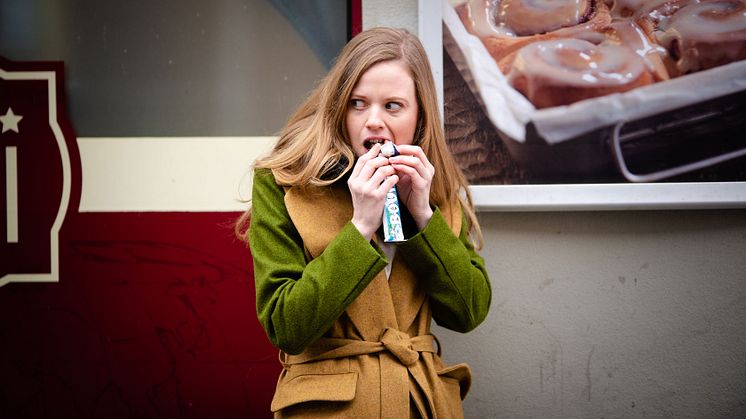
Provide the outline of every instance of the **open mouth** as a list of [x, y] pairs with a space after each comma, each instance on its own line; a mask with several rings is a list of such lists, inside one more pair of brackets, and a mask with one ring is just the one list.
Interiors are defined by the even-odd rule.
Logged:
[[389, 139], [383, 138], [369, 138], [365, 140], [363, 144], [366, 149], [369, 150], [376, 144], [384, 145], [383, 144]]

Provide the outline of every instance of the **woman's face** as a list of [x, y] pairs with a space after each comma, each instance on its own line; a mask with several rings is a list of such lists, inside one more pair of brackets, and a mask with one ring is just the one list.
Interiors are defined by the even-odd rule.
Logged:
[[353, 150], [357, 156], [363, 155], [376, 143], [382, 143], [388, 139], [397, 145], [409, 145], [413, 143], [418, 117], [418, 107], [415, 91], [414, 82], [402, 60], [379, 62], [368, 69], [362, 76], [354, 88], [347, 108], [346, 121], [346, 128]]

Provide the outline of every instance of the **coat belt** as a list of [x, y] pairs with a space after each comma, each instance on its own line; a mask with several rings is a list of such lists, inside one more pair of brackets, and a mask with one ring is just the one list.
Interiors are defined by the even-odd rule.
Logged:
[[[428, 352], [435, 353], [434, 344], [438, 342], [436, 337], [430, 334], [411, 337], [407, 334], [394, 328], [386, 328], [382, 333], [379, 341], [371, 341], [337, 338], [320, 338], [299, 355], [290, 355], [283, 352], [280, 353], [280, 361], [286, 366], [330, 359], [357, 356], [387, 351], [396, 357], [402, 365], [409, 367], [417, 362], [420, 352]], [[440, 345], [438, 344], [437, 354], [440, 355]]]
[[[408, 417], [410, 413], [410, 397], [421, 417], [430, 417], [435, 410], [433, 396], [424, 371], [417, 363], [420, 352], [428, 352], [440, 354], [440, 345], [435, 336], [430, 334], [411, 337], [407, 334], [394, 328], [385, 328], [377, 342], [370, 341], [336, 338], [320, 338], [299, 355], [290, 355], [280, 351], [280, 360], [286, 368], [292, 365], [339, 358], [381, 353], [380, 360], [381, 397], [386, 400], [381, 405], [381, 418]], [[409, 387], [412, 378], [414, 387]], [[437, 352], [433, 347], [436, 342]]]

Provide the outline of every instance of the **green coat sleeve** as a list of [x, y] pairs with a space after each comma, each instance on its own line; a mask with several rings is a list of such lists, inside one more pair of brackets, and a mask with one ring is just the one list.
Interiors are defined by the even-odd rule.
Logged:
[[388, 262], [380, 250], [364, 238], [349, 221], [321, 255], [307, 263], [302, 239], [294, 226], [285, 206], [283, 189], [277, 185], [273, 176], [269, 170], [257, 170], [253, 179], [252, 214], [249, 232], [249, 240], [254, 266], [257, 315], [269, 338], [274, 345], [290, 354], [300, 353], [308, 345], [323, 335], [351, 302], [356, 298], [374, 277]]
[[439, 210], [437, 208], [428, 225], [416, 235], [398, 246], [398, 250], [402, 253], [409, 267], [424, 284], [429, 296], [434, 318], [439, 325], [460, 332], [466, 332], [472, 330], [484, 320], [489, 310], [491, 299], [491, 287], [483, 258], [477, 254], [468, 237], [467, 224], [463, 216], [459, 238], [454, 235]]

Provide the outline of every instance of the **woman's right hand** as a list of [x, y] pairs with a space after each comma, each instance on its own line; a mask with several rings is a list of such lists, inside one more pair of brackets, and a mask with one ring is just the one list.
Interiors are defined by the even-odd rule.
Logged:
[[351, 221], [366, 240], [370, 240], [382, 223], [383, 211], [387, 192], [398, 182], [398, 177], [386, 157], [379, 156], [380, 144], [375, 144], [372, 148], [358, 159], [347, 183], [351, 193], [353, 208], [353, 216]]

